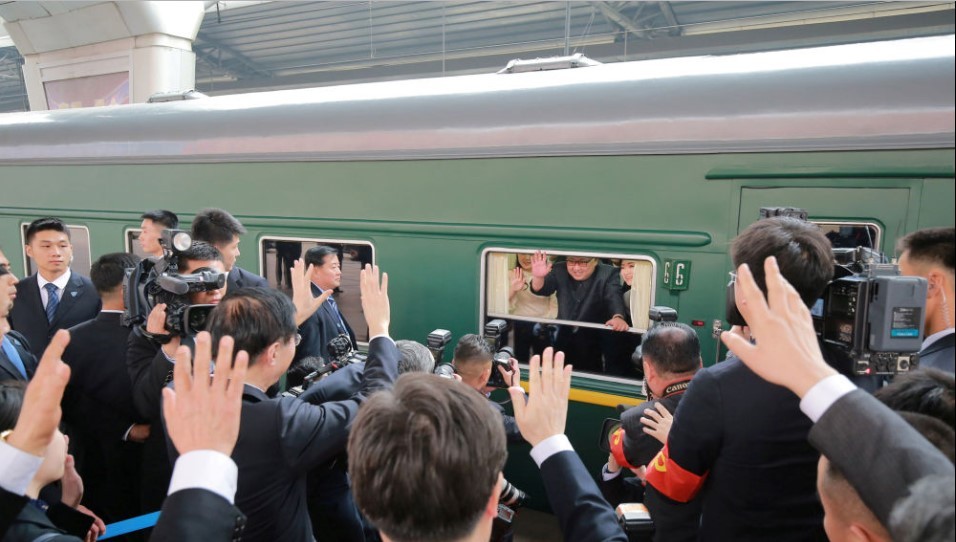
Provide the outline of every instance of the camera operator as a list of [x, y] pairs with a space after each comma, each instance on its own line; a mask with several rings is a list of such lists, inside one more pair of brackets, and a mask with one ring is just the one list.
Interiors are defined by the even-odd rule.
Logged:
[[[661, 405], [670, 412], [674, 412], [695, 374], [702, 366], [699, 338], [693, 328], [683, 323], [666, 322], [650, 328], [642, 340], [641, 358], [648, 394], [648, 401], [625, 411], [621, 416], [622, 424], [618, 437], [621, 444], [618, 450], [630, 466], [637, 468], [647, 465], [664, 445], [653, 436], [645, 432], [641, 419], [657, 414], [657, 405]], [[625, 480], [621, 474], [622, 466], [615, 456], [615, 446], [612, 445], [612, 452], [602, 472], [602, 492], [610, 504], [615, 507], [622, 502], [643, 502], [643, 486], [632, 479]]]
[[468, 334], [461, 337], [455, 348], [452, 363], [456, 372], [461, 378], [462, 383], [474, 389], [487, 398], [490, 406], [501, 414], [508, 441], [512, 443], [524, 442], [513, 416], [507, 415], [502, 405], [490, 399], [490, 394], [495, 388], [488, 385], [493, 370], [498, 370], [506, 383], [510, 385], [513, 379], [518, 380], [520, 376], [517, 361], [513, 357], [509, 361], [512, 370], [506, 371], [500, 367], [496, 368], [493, 359], [494, 355], [486, 341], [476, 334]]
[[291, 364], [297, 340], [294, 305], [285, 295], [273, 289], [250, 288], [231, 293], [209, 316], [208, 327], [215, 348], [222, 336], [232, 336], [235, 341], [235, 350], [248, 352], [249, 367], [245, 377], [239, 437], [232, 455], [240, 471], [235, 505], [249, 517], [242, 539], [248, 542], [282, 540], [311, 540], [312, 532], [306, 504], [306, 472], [327, 462], [345, 449], [349, 427], [360, 405], [373, 392], [390, 387], [397, 375], [398, 352], [388, 334], [390, 312], [387, 291], [387, 276], [383, 275], [380, 285], [378, 267], [367, 266], [361, 273], [362, 306], [372, 339], [361, 389], [347, 400], [315, 406], [291, 397], [269, 398], [264, 391], [277, 382]]
[[901, 275], [925, 277], [928, 282], [926, 306], [925, 337], [920, 354], [919, 366], [941, 369], [952, 374], [956, 371], [956, 332], [954, 328], [954, 304], [956, 304], [956, 289], [954, 289], [954, 276], [956, 276], [956, 231], [953, 227], [924, 229], [908, 234], [899, 241], [897, 250], [900, 254], [899, 267]]
[[[765, 382], [733, 355], [725, 361], [698, 371], [679, 405], [666, 444], [648, 468], [645, 501], [653, 517], [658, 540], [676, 540], [688, 525], [699, 526], [698, 540], [760, 540], [787, 541], [827, 540], [823, 528], [823, 515], [814, 484], [818, 454], [806, 440], [812, 424], [801, 413], [798, 400], [784, 388]], [[735, 266], [748, 263], [761, 289], [766, 290], [762, 263], [768, 256], [776, 256], [782, 274], [794, 285], [807, 308], [813, 305], [823, 292], [835, 271], [831, 245], [815, 224], [789, 217], [773, 217], [752, 223], [732, 242], [731, 255]], [[689, 502], [701, 498], [701, 510], [695, 510]]]
[[[165, 327], [167, 317], [165, 304], [160, 303], [153, 307], [145, 324], [145, 329], [137, 326], [130, 334], [127, 367], [132, 384], [134, 405], [139, 415], [150, 421], [151, 430], [143, 448], [143, 470], [142, 505], [144, 510], [155, 510], [160, 507], [168, 487], [171, 470], [166, 448], [165, 435], [160, 422], [160, 406], [161, 390], [169, 380], [174, 363], [176, 349], [182, 344], [192, 345], [192, 339], [171, 335]], [[220, 251], [208, 243], [196, 241], [186, 250], [179, 253], [177, 260], [180, 274], [192, 274], [204, 269], [224, 273], [225, 269]], [[223, 297], [226, 287], [215, 290], [189, 293], [188, 300], [190, 304], [217, 304]]]

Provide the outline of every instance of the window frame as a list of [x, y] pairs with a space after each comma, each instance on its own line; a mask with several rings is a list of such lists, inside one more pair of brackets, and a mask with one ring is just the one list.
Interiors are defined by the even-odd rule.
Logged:
[[873, 249], [883, 253], [882, 244], [884, 234], [882, 225], [873, 221], [832, 220], [819, 220], [809, 219], [810, 222], [820, 227], [831, 226], [835, 226], [839, 227], [844, 226], [853, 226], [874, 227], [877, 233]]

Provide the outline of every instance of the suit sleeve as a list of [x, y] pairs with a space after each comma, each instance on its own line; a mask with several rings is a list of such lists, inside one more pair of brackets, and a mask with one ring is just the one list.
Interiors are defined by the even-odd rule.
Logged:
[[26, 497], [12, 493], [4, 489], [0, 488], [0, 539], [3, 539], [6, 532], [15, 519], [19, 514], [21, 509], [27, 504], [28, 500]]
[[316, 406], [294, 398], [282, 398], [278, 412], [281, 417], [279, 441], [286, 461], [294, 469], [304, 472], [327, 461], [337, 454], [345, 450], [349, 428], [359, 407], [369, 395], [380, 389], [390, 387], [397, 377], [397, 365], [400, 354], [393, 341], [385, 337], [372, 339], [361, 388], [348, 400], [331, 402]]
[[246, 519], [242, 512], [221, 496], [204, 489], [192, 488], [174, 492], [167, 497], [163, 504], [159, 518], [150, 538], [152, 542], [179, 542], [185, 540], [201, 540], [216, 542], [239, 539], [244, 528]]
[[699, 524], [700, 508], [686, 504], [694, 501], [704, 484], [711, 468], [715, 462], [721, 445], [721, 397], [718, 384], [708, 371], [699, 371], [692, 381], [677, 409], [667, 443], [647, 467], [647, 496], [654, 492], [654, 497], [644, 499], [655, 522], [658, 540], [678, 540], [676, 533], [685, 525], [695, 525]]
[[529, 290], [533, 295], [545, 297], [552, 295], [557, 291], [557, 282], [553, 270], [547, 274], [544, 279], [544, 283], [541, 289], [535, 292], [529, 281]]
[[883, 525], [888, 525], [893, 506], [899, 499], [908, 495], [910, 486], [919, 479], [929, 476], [954, 476], [954, 465], [904, 420], [878, 400], [861, 390], [856, 390], [840, 398], [826, 411], [809, 432], [809, 442], [839, 468]]
[[129, 347], [127, 355], [127, 367], [132, 385], [134, 407], [138, 415], [147, 420], [160, 420], [161, 398], [162, 389], [166, 382], [166, 377], [173, 368], [173, 364], [167, 360], [160, 347], [147, 339], [138, 328], [132, 331], [129, 336]]
[[624, 302], [623, 291], [617, 273], [612, 273], [605, 282], [603, 294], [605, 305], [608, 309], [607, 319], [609, 319], [614, 315], [621, 315], [626, 321], [630, 315]]
[[578, 455], [572, 451], [564, 451], [552, 455], [541, 464], [541, 473], [549, 501], [558, 519], [565, 540], [580, 542], [601, 541], [628, 541], [626, 536], [609, 504], [603, 498], [596, 484], [586, 470]]

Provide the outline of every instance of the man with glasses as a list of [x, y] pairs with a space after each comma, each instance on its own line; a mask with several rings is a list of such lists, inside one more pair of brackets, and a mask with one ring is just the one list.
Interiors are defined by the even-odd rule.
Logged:
[[[531, 291], [534, 295], [549, 296], [556, 293], [558, 302], [558, 319], [600, 324], [618, 332], [626, 332], [629, 328], [618, 270], [612, 266], [601, 263], [595, 258], [570, 256], [564, 261], [550, 265], [546, 253], [538, 251], [532, 256], [532, 272]], [[575, 369], [593, 372], [620, 372], [622, 363], [626, 366], [629, 360], [621, 360], [618, 349], [610, 334], [601, 329], [563, 325], [558, 330], [554, 345], [556, 350], [563, 351], [571, 359], [575, 359]]]

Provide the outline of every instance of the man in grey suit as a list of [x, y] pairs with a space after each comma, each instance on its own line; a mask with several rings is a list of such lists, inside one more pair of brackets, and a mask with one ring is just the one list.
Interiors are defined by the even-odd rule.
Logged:
[[928, 282], [925, 328], [925, 337], [920, 353], [919, 366], [942, 369], [952, 374], [956, 372], [956, 332], [954, 328], [954, 303], [956, 303], [956, 289], [954, 289], [954, 276], [956, 264], [956, 228], [929, 228], [913, 232], [900, 239], [896, 249], [899, 254], [899, 267], [902, 275], [925, 277]]
[[100, 312], [101, 302], [90, 280], [73, 272], [70, 268], [73, 256], [69, 229], [59, 218], [45, 217], [33, 221], [26, 230], [26, 253], [33, 261], [38, 271], [17, 284], [17, 303], [10, 312], [9, 319], [11, 327], [25, 336], [32, 352], [43, 352], [55, 332], [59, 329], [65, 329], [94, 318]]
[[803, 305], [798, 294], [781, 275], [774, 258], [768, 258], [765, 267], [769, 306], [746, 265], [739, 267], [735, 291], [736, 303], [758, 341], [754, 344], [737, 335], [725, 332], [721, 337], [726, 346], [760, 377], [772, 383], [786, 387], [801, 398], [800, 408], [814, 423], [809, 435], [810, 443], [842, 472], [867, 506], [895, 540], [903, 538], [894, 529], [901, 524], [893, 510], [915, 498], [923, 504], [924, 522], [949, 538], [931, 538], [951, 541], [956, 519], [951, 501], [928, 499], [921, 495], [926, 481], [939, 481], [951, 488], [956, 482], [956, 471], [952, 462], [897, 414], [829, 367], [823, 360], [808, 309]]

